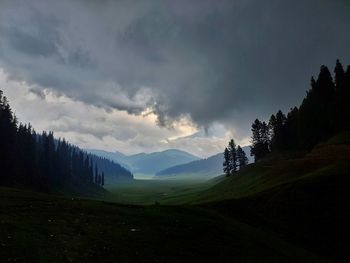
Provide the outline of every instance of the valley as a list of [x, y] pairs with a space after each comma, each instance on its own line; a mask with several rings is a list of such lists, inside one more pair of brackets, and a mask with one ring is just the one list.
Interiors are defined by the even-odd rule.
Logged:
[[0, 263], [219, 263], [350, 263], [350, 257], [350, 30], [350, 0], [262, 1], [204, 0], [86, 1], [0, 0]]
[[[341, 216], [350, 213], [348, 199], [342, 198], [347, 195], [350, 169], [347, 152], [350, 148], [347, 140], [349, 134], [335, 137], [316, 147], [314, 151], [302, 158], [292, 159], [267, 160], [258, 164], [251, 165], [234, 176], [228, 177], [223, 176], [207, 181], [186, 181], [166, 179], [148, 180], [133, 180], [107, 189], [108, 193], [101, 195], [93, 200], [76, 196], [70, 198], [5, 188], [0, 188], [1, 259], [10, 261], [61, 262], [94, 262], [94, 258], [99, 257], [99, 262], [123, 261], [162, 262], [193, 262], [194, 258], [201, 261], [210, 260], [255, 262], [261, 258], [270, 262], [345, 262], [349, 256], [346, 244], [350, 243], [346, 218]], [[345, 154], [328, 155], [329, 148]], [[320, 162], [321, 158], [326, 158], [329, 163]]]

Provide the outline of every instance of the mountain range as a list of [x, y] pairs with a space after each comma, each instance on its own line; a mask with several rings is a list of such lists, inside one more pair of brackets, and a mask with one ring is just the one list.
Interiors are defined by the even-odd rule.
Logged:
[[[140, 153], [132, 155], [126, 155], [120, 152], [111, 152], [100, 150], [87, 150], [91, 153], [118, 163], [134, 173], [151, 175], [155, 175], [157, 177], [171, 177], [175, 176], [180, 177], [199, 176], [205, 178], [210, 177], [214, 177], [222, 173], [223, 154], [219, 153], [204, 159], [200, 159], [200, 158], [187, 152], [175, 149], [169, 149], [161, 152], [145, 153]], [[249, 145], [243, 148], [250, 162], [252, 162], [249, 151], [250, 151]]]
[[140, 153], [132, 155], [126, 155], [117, 151], [115, 152], [111, 152], [100, 150], [92, 150], [88, 150], [88, 152], [113, 161], [118, 163], [134, 173], [153, 175], [160, 171], [161, 171], [170, 167], [188, 163], [193, 161], [200, 160], [200, 158], [187, 152], [175, 149], [171, 149], [159, 152], [147, 153]]

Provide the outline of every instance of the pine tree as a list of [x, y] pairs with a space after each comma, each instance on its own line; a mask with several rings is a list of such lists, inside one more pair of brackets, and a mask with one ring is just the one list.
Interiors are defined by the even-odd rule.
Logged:
[[334, 84], [333, 79], [330, 72], [326, 66], [321, 66], [320, 73], [316, 83], [316, 93], [315, 91], [316, 99], [316, 109], [317, 113], [316, 117], [318, 122], [317, 126], [319, 129], [317, 133], [318, 137], [320, 140], [324, 139], [334, 131], [335, 124], [334, 117], [336, 113], [335, 108], [335, 88]]
[[270, 138], [270, 149], [273, 150], [280, 151], [285, 149], [286, 143], [286, 132], [285, 127], [286, 121], [286, 117], [281, 110], [277, 112], [276, 116], [272, 115], [269, 122]]
[[247, 158], [245, 153], [242, 148], [238, 145], [237, 148], [237, 159], [239, 167], [239, 171], [240, 170], [248, 164], [248, 158]]
[[229, 176], [230, 174], [230, 154], [228, 148], [226, 147], [224, 151], [224, 155], [223, 170], [226, 176]]
[[293, 107], [295, 108], [291, 109], [287, 116], [286, 122], [285, 125], [285, 149], [293, 149], [295, 150], [298, 144], [298, 126], [299, 110], [297, 107]]
[[346, 107], [347, 104], [348, 106], [350, 99], [350, 65], [348, 65], [346, 72], [345, 71], [343, 94], [344, 99], [343, 104], [344, 115], [344, 119], [342, 122], [342, 128], [350, 130], [350, 107]]
[[233, 139], [231, 139], [228, 146], [229, 156], [230, 157], [229, 162], [230, 174], [232, 174], [236, 172], [237, 170], [237, 160], [236, 145]]
[[321, 66], [319, 75], [316, 82], [313, 77], [311, 80], [311, 89], [307, 94], [307, 96], [300, 107], [298, 122], [298, 132], [299, 148], [310, 150], [315, 144], [331, 135], [335, 130], [336, 124], [335, 117], [336, 113], [335, 100], [335, 89], [332, 77], [327, 67], [325, 66]]
[[[342, 65], [338, 59], [334, 70], [335, 74], [335, 79], [336, 97], [335, 102], [336, 100], [336, 112], [335, 116], [336, 120], [336, 130], [339, 131], [345, 128], [350, 128], [350, 116], [349, 109], [348, 105], [350, 97], [350, 84], [349, 80], [350, 70], [348, 66], [347, 72], [345, 72]], [[346, 124], [344, 128], [344, 123], [348, 123]]]
[[16, 139], [17, 123], [15, 118], [12, 113], [12, 111], [6, 97], [2, 95], [4, 94], [0, 90], [0, 130], [1, 134], [0, 139], [0, 165], [1, 169], [0, 178], [0, 183], [4, 185], [10, 185], [14, 183], [15, 179], [14, 177], [15, 173], [15, 151], [14, 147]]
[[345, 76], [345, 72], [343, 67], [339, 60], [340, 59], [337, 59], [336, 64], [334, 71], [335, 75], [335, 86], [337, 91], [342, 90], [344, 87]]
[[251, 144], [252, 142], [251, 149], [251, 156], [254, 156], [255, 160], [255, 162], [259, 161], [261, 159], [269, 153], [269, 143], [270, 145], [269, 130], [268, 125], [264, 122], [259, 121], [261, 120], [256, 119], [252, 125], [252, 137]]

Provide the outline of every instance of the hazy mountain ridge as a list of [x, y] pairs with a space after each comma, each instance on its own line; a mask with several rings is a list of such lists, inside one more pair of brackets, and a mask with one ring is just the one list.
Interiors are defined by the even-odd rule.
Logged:
[[[185, 164], [175, 166], [165, 169], [161, 171], [156, 174], [157, 177], [176, 176], [181, 176], [181, 175], [185, 176], [187, 175], [191, 176], [214, 177], [219, 175], [223, 173], [223, 153], [219, 153], [209, 157], [205, 159], [198, 160]], [[245, 152], [250, 162], [252, 162], [252, 158], [250, 156], [250, 148], [251, 147], [247, 146], [242, 148]]]
[[218, 175], [222, 173], [222, 165], [223, 155], [224, 154], [220, 153], [215, 155], [208, 158], [195, 161], [186, 164], [174, 166], [161, 171], [156, 174], [157, 177], [174, 176], [181, 174], [199, 174], [205, 176], [213, 176]]
[[155, 174], [160, 171], [166, 169], [170, 167], [187, 163], [198, 160], [200, 160], [200, 158], [187, 152], [181, 150], [173, 149], [169, 149], [164, 151], [149, 153], [140, 153], [132, 155], [125, 155], [119, 152], [109, 152], [101, 150], [96, 150], [90, 149], [86, 151], [91, 153], [108, 159], [118, 163], [122, 166], [130, 170], [134, 173], [151, 174]]

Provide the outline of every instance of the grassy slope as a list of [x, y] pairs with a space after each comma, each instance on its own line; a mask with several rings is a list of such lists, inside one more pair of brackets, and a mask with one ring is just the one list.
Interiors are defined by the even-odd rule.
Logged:
[[211, 208], [225, 215], [270, 231], [275, 231], [290, 241], [340, 262], [348, 262], [350, 255], [348, 248], [350, 244], [350, 229], [348, 222], [350, 215], [350, 200], [348, 190], [350, 183], [350, 133], [342, 133], [317, 146], [312, 152], [301, 158], [291, 159], [270, 159], [255, 165], [250, 166], [234, 176], [218, 179], [215, 185], [204, 191], [193, 189], [189, 191], [176, 192], [161, 199], [162, 204], [195, 204]]
[[[276, 232], [288, 240], [315, 252], [326, 256], [340, 262], [348, 262], [350, 255], [348, 248], [350, 244], [350, 228], [348, 222], [350, 215], [350, 203], [348, 186], [350, 185], [350, 165], [347, 163], [341, 163], [328, 166], [276, 185], [274, 181], [270, 182], [267, 180], [261, 186], [261, 192], [255, 193], [249, 190], [253, 194], [249, 195], [244, 192], [226, 189], [226, 196], [237, 196], [237, 199], [229, 199], [217, 201], [204, 205], [209, 206], [226, 215], [238, 219], [251, 225], [255, 225], [268, 230]], [[202, 195], [201, 200], [213, 200], [212, 196], [212, 192]], [[266, 189], [267, 185], [272, 186]], [[249, 214], [253, 215], [245, 218]], [[223, 187], [217, 184], [217, 187]]]
[[[338, 262], [349, 262], [350, 254], [348, 248], [350, 244], [350, 228], [348, 222], [350, 215], [350, 200], [349, 196], [350, 174], [350, 156], [349, 133], [343, 133], [318, 146], [303, 158], [291, 160], [281, 160], [273, 162], [267, 161], [250, 167], [238, 175], [227, 178], [205, 192], [201, 193], [189, 202], [196, 203], [207, 203], [222, 213], [263, 228], [275, 231], [289, 240], [330, 258]], [[247, 214], [254, 214], [254, 216], [245, 218]]]
[[162, 203], [173, 204], [197, 204], [243, 198], [256, 195], [260, 193], [274, 189], [287, 184], [292, 184], [298, 181], [300, 185], [306, 180], [317, 179], [319, 175], [332, 177], [336, 173], [348, 174], [350, 170], [348, 166], [350, 159], [350, 133], [342, 133], [319, 145], [310, 153], [303, 157], [294, 159], [269, 159], [258, 164], [250, 165], [235, 175], [227, 178], [222, 177], [215, 180], [209, 181], [211, 187], [205, 191], [196, 191], [192, 189], [193, 194], [185, 191], [181, 192], [176, 192], [162, 199]]
[[76, 199], [69, 199], [19, 190], [0, 188], [0, 262], [97, 262], [125, 262], [234, 262], [255, 262], [262, 259], [268, 262], [323, 262], [320, 258], [315, 255], [286, 242], [269, 232], [253, 227], [229, 217], [223, 216], [209, 209], [197, 207], [129, 206], [101, 202]]

